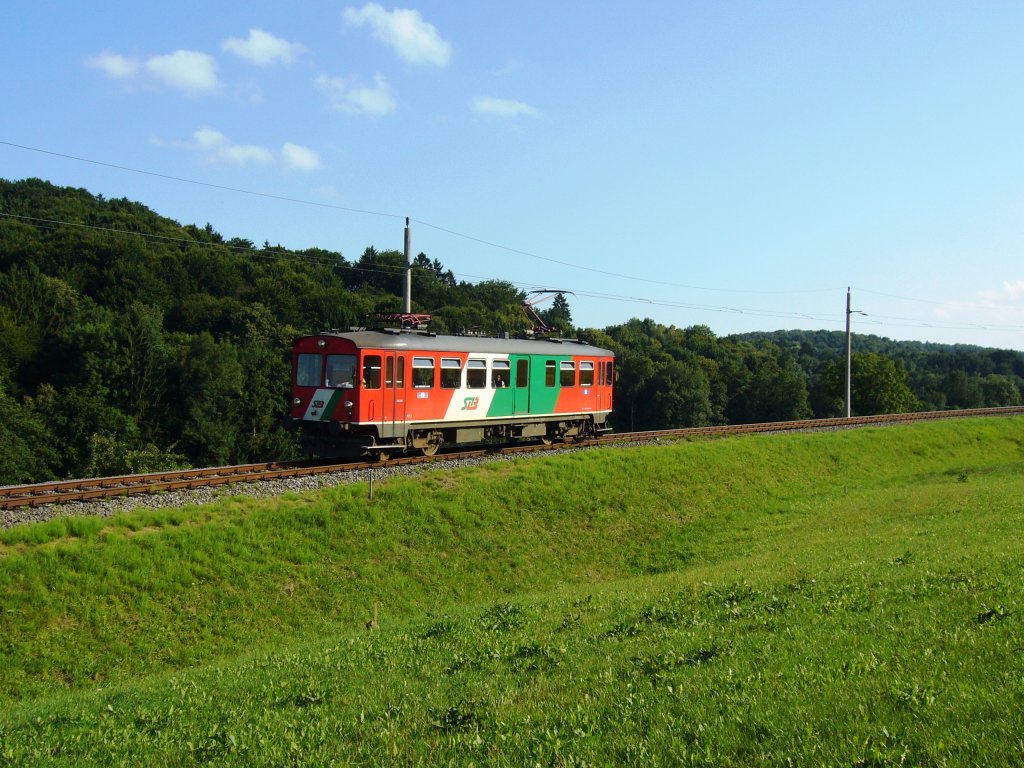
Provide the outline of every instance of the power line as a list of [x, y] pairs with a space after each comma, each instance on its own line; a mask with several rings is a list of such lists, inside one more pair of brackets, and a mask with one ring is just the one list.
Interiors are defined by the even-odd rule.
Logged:
[[404, 267], [391, 267], [382, 263], [374, 268], [360, 267], [350, 262], [339, 263], [334, 260], [283, 249], [258, 249], [254, 246], [243, 246], [222, 242], [212, 242], [147, 233], [52, 219], [37, 218], [8, 213], [0, 212], [0, 217], [18, 220], [45, 227], [65, 226], [125, 236], [130, 236], [182, 245], [204, 247], [215, 247], [246, 254], [258, 259], [269, 260], [283, 260], [287, 258], [306, 262], [314, 265], [335, 268], [340, 267], [358, 272], [387, 274], [392, 276], [404, 273]]
[[[304, 261], [311, 264], [333, 268], [341, 267], [359, 272], [383, 274], [398, 276], [404, 272], [404, 267], [381, 264], [374, 268], [360, 267], [350, 262], [339, 263], [335, 260], [314, 257], [293, 251], [277, 249], [261, 249], [222, 242], [212, 242], [152, 233], [140, 232], [95, 225], [0, 212], [0, 216], [49, 228], [64, 226], [130, 237], [138, 237], [178, 245], [222, 248], [261, 259], [283, 259], [287, 258]], [[827, 318], [805, 313], [777, 312], [768, 310], [689, 303], [589, 291], [580, 289], [572, 292], [578, 295], [590, 298], [720, 313], [738, 314], [750, 316], [827, 321]], [[521, 286], [528, 285], [485, 276], [463, 274], [463, 277], [473, 277], [480, 280], [494, 280]], [[432, 272], [431, 268], [413, 266], [418, 269]]]
[[773, 295], [782, 294], [801, 294], [830, 292], [837, 289], [832, 288], [791, 290], [770, 290], [714, 288], [639, 277], [632, 275], [603, 270], [549, 257], [503, 245], [452, 230], [417, 219], [411, 219], [416, 223], [461, 238], [499, 250], [540, 260], [611, 277], [656, 285], [702, 291], [728, 293]]
[[[648, 284], [692, 290], [722, 293], [771, 295], [826, 293], [838, 290], [833, 288], [815, 289], [767, 290], [716, 288], [657, 280], [604, 270], [548, 257], [500, 244], [418, 219], [410, 219], [420, 225], [495, 249], [605, 276]], [[361, 209], [210, 183], [82, 157], [0, 140], [0, 145], [133, 173], [236, 193], [358, 214], [400, 219], [405, 218], [399, 214]], [[64, 225], [192, 245], [217, 246], [248, 253], [258, 259], [290, 257], [325, 266], [342, 266], [359, 272], [399, 275], [405, 268], [380, 265], [374, 269], [359, 267], [350, 262], [340, 265], [330, 260], [318, 259], [294, 251], [259, 249], [145, 233], [133, 232], [71, 222], [42, 219], [0, 212], [2, 216], [45, 225]], [[578, 289], [573, 292], [585, 297], [658, 306], [751, 316], [809, 320], [817, 322], [836, 322], [834, 316], [796, 312], [776, 312], [768, 310], [688, 303], [587, 291]], [[1024, 327], [987, 323], [955, 323], [947, 321], [922, 321], [918, 319], [875, 315], [873, 319], [860, 322], [888, 327], [929, 328], [944, 330], [975, 330], [1024, 331]], [[901, 296], [858, 287], [861, 292], [899, 300], [946, 306], [948, 302]], [[901, 321], [897, 323], [882, 323], [877, 318]], [[485, 280], [501, 280], [497, 278], [470, 276]]]
[[[413, 218], [415, 223], [447, 234], [492, 248], [571, 268], [611, 277], [649, 284], [693, 290], [722, 293], [771, 295], [789, 295], [832, 292], [838, 288], [776, 290], [720, 288], [694, 285], [654, 279], [610, 271], [544, 256], [528, 251], [517, 249], [425, 221]], [[82, 157], [0, 140], [0, 145], [114, 169], [231, 192], [346, 212], [400, 219], [403, 215], [348, 207], [210, 183]]]
[[168, 180], [253, 196], [353, 213], [399, 219], [404, 219], [401, 215], [362, 209], [353, 208], [320, 202], [227, 186], [130, 167], [28, 146], [0, 140], [0, 145], [11, 147], [90, 164]]
[[[227, 242], [213, 242], [119, 229], [95, 225], [0, 212], [1, 217], [27, 222], [42, 227], [66, 226], [117, 235], [138, 237], [180, 245], [221, 248], [264, 260], [291, 259], [329, 268], [342, 268], [362, 273], [398, 276], [404, 272], [404, 266], [377, 265], [373, 268], [361, 267], [347, 260], [340, 263], [334, 260], [284, 249], [259, 249], [253, 246], [233, 245]], [[573, 288], [572, 293], [581, 297], [654, 306], [757, 317], [805, 320], [824, 323], [839, 323], [839, 318], [831, 314], [774, 311], [755, 308], [722, 306], [600, 292]], [[873, 314], [859, 323], [884, 327], [919, 328], [931, 328], [939, 330], [977, 330], [1024, 331], [1024, 326], [971, 323], [955, 323], [947, 321], [923, 321], [918, 319]], [[529, 286], [533, 283], [516, 282], [488, 276], [472, 275], [459, 272], [462, 277], [503, 282], [519, 287]], [[417, 269], [432, 273], [432, 268], [413, 265]], [[882, 322], [882, 320], [893, 320], [902, 322]]]

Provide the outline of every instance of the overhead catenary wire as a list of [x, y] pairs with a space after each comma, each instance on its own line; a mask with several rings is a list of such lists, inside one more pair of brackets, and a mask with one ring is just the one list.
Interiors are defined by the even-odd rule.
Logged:
[[[405, 272], [403, 266], [377, 265], [373, 268], [361, 267], [352, 262], [339, 263], [333, 260], [315, 257], [299, 252], [286, 249], [259, 249], [255, 247], [235, 245], [225, 242], [213, 242], [79, 223], [0, 212], [0, 216], [50, 228], [57, 226], [65, 226], [130, 237], [137, 237], [193, 247], [216, 247], [247, 254], [259, 259], [292, 259], [332, 268], [341, 267], [359, 272], [386, 274], [390, 276], [397, 276]], [[794, 313], [774, 312], [756, 309], [687, 303], [578, 290], [572, 292], [582, 296], [678, 308], [759, 316], [798, 319], [817, 319], [806, 313]], [[504, 281], [500, 278], [472, 275], [463, 275], [477, 279], [509, 282], [514, 286], [526, 286], [530, 284]], [[433, 271], [428, 267], [416, 267], [426, 271]]]
[[[372, 267], [362, 267], [353, 262], [324, 258], [289, 249], [234, 245], [228, 242], [205, 241], [46, 218], [32, 217], [4, 212], [0, 212], [0, 217], [17, 220], [47, 228], [62, 226], [84, 229], [129, 237], [140, 237], [182, 246], [220, 248], [263, 260], [298, 260], [318, 266], [344, 269], [367, 274], [381, 274], [396, 277], [404, 273], [404, 267], [379, 264]], [[600, 292], [576, 288], [571, 292], [581, 297], [628, 303], [719, 313], [736, 314], [753, 317], [805, 320], [841, 326], [841, 316], [824, 313], [774, 311], [757, 308], [724, 306]], [[988, 324], [959, 324], [943, 321], [920, 321], [915, 319], [875, 315], [860, 322], [863, 324], [884, 327], [919, 328], [939, 328], [945, 330], [991, 330], [1024, 331], [1024, 326], [1007, 326]], [[532, 283], [487, 276], [452, 272], [464, 278], [504, 282], [518, 288], [532, 287]], [[413, 265], [414, 269], [433, 272], [431, 267]], [[881, 322], [882, 318], [904, 322]]]
[[[549, 257], [504, 245], [419, 219], [411, 218], [415, 223], [444, 233], [489, 247], [555, 264], [606, 276], [648, 284], [689, 290], [739, 294], [784, 295], [824, 293], [840, 290], [835, 288], [772, 290], [708, 287], [654, 279], [614, 272]], [[345, 206], [206, 182], [34, 147], [0, 139], [0, 145], [133, 173], [230, 192], [351, 213], [402, 220], [404, 215]], [[689, 303], [600, 293], [577, 289], [577, 295], [610, 300], [711, 312], [740, 314], [750, 316], [808, 320], [831, 323], [842, 322], [839, 316], [799, 312], [777, 312], [769, 310]], [[983, 323], [959, 323], [937, 320], [924, 321], [913, 318], [904, 318], [875, 315], [875, 319], [860, 322], [867, 324], [888, 327], [915, 328], [933, 328], [945, 330], [985, 330], [1024, 331], [1024, 326]], [[146, 236], [162, 240], [223, 247], [246, 252], [260, 259], [277, 257], [300, 258], [327, 266], [342, 266], [330, 260], [318, 260], [294, 250], [273, 251], [192, 240], [106, 228], [110, 232]], [[900, 296], [858, 287], [858, 291], [900, 300], [948, 307], [948, 302]], [[405, 269], [400, 267], [391, 268], [381, 264], [371, 270], [346, 261], [343, 267], [357, 271], [396, 274]], [[51, 224], [99, 229], [103, 227], [52, 220]], [[0, 212], [4, 216], [27, 220], [31, 218]], [[881, 318], [903, 322], [881, 322]], [[501, 278], [481, 277], [486, 280], [501, 280]]]
[[[469, 241], [507, 252], [596, 274], [648, 284], [693, 290], [723, 293], [772, 295], [789, 295], [833, 292], [836, 288], [795, 289], [776, 290], [709, 287], [648, 278], [605, 270], [564, 260], [557, 259], [504, 245], [416, 218], [409, 218], [414, 223]], [[222, 185], [86, 158], [76, 155], [48, 150], [8, 141], [0, 140], [0, 145], [133, 173], [221, 190], [297, 204], [306, 205], [352, 213], [362, 214], [402, 220], [406, 217], [400, 214], [362, 209]]]

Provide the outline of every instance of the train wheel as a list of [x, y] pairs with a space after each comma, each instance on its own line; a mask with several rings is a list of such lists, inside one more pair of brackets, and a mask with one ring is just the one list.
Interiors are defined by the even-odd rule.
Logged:
[[435, 432], [430, 435], [430, 442], [421, 448], [423, 455], [428, 457], [433, 456], [436, 454], [443, 443], [443, 437], [441, 432]]

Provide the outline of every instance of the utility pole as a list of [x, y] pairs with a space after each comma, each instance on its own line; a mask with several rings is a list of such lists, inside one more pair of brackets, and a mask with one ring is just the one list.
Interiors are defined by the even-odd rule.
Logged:
[[850, 287], [848, 287], [846, 301], [846, 364], [845, 395], [846, 417], [850, 418], [852, 414], [851, 385], [851, 314], [855, 313], [857, 314], [866, 315], [866, 313], [851, 309], [851, 296]]
[[404, 307], [403, 311], [407, 315], [411, 314], [412, 265], [411, 246], [411, 236], [409, 224], [410, 219], [407, 216], [405, 222], [406, 224], [404, 234], [404, 246], [406, 266], [404, 292]]

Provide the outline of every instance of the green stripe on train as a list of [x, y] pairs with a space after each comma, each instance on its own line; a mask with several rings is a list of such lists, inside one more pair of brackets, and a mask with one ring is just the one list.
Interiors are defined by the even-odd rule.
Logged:
[[[559, 382], [560, 362], [572, 360], [571, 356], [523, 355], [510, 355], [510, 362], [513, 387], [495, 390], [491, 405], [487, 412], [487, 417], [503, 417], [518, 414], [553, 414], [561, 388]], [[528, 387], [522, 388], [514, 386], [517, 380], [519, 363], [522, 359], [529, 362]], [[554, 363], [554, 386], [550, 387], [546, 386], [546, 365], [549, 361]]]
[[338, 389], [340, 390], [335, 390], [326, 406], [324, 408], [319, 420], [324, 421], [328, 421], [331, 417], [339, 400], [341, 399], [344, 390]]

